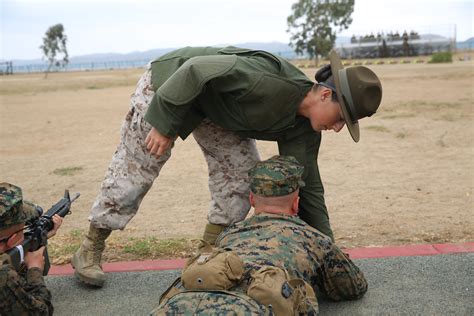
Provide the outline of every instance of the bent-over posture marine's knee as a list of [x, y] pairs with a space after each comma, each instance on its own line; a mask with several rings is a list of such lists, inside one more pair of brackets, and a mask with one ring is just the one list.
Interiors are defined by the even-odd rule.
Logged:
[[250, 204], [248, 198], [249, 194], [248, 171], [256, 162], [260, 160], [255, 140], [241, 137], [235, 133], [224, 129], [207, 120], [205, 120], [193, 131], [193, 135], [200, 147], [204, 155], [208, 165], [209, 177], [209, 188], [211, 195], [211, 201], [208, 218], [209, 222], [213, 224], [228, 225], [245, 218], [250, 208]]

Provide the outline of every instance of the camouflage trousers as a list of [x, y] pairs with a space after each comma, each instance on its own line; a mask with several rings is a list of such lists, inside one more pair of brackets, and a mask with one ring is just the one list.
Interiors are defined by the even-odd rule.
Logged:
[[[155, 158], [146, 150], [145, 139], [152, 126], [143, 119], [149, 104], [154, 95], [151, 79], [151, 71], [150, 66], [139, 81], [135, 92], [131, 97], [130, 109], [121, 128], [121, 140], [113, 156], [98, 195], [92, 207], [89, 219], [96, 228], [123, 229], [136, 213], [142, 200], [151, 187], [154, 181], [159, 175], [161, 169], [171, 155], [171, 149], [159, 158]], [[208, 220], [211, 224], [229, 225], [245, 218], [250, 208], [248, 199], [249, 189], [247, 171], [260, 159], [256, 146], [255, 140], [242, 138], [235, 133], [224, 129], [205, 119], [193, 132], [193, 136], [204, 154], [209, 169], [209, 187], [211, 198]]]
[[173, 296], [161, 304], [149, 314], [150, 316], [173, 315], [204, 315], [208, 316], [221, 315], [242, 315], [246, 316], [267, 315], [273, 315], [270, 310], [265, 307], [243, 293], [226, 291], [210, 291], [184, 291]]

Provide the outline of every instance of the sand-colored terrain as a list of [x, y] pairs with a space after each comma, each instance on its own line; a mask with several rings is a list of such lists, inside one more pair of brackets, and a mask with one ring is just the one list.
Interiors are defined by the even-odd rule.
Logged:
[[[369, 66], [381, 77], [384, 92], [382, 104], [377, 115], [361, 121], [361, 142], [354, 144], [345, 128], [341, 133], [325, 132], [320, 150], [319, 164], [326, 192], [326, 199], [336, 239], [344, 247], [474, 241], [473, 186], [474, 182], [473, 61], [456, 61], [451, 64], [410, 64]], [[54, 73], [44, 79], [42, 74], [26, 74], [0, 77], [0, 180], [21, 185], [26, 196], [47, 208], [62, 196], [64, 188], [81, 194], [59, 235], [88, 228], [87, 216], [119, 138], [119, 128], [128, 108], [129, 97], [142, 71], [137, 69], [96, 72]], [[176, 143], [172, 157], [146, 197], [138, 214], [123, 232], [113, 233], [132, 237], [154, 236], [161, 238], [200, 236], [206, 220], [209, 197], [207, 186], [207, 168], [199, 148], [191, 137]], [[267, 158], [276, 153], [276, 144], [269, 142], [258, 142], [262, 158]], [[312, 77], [317, 69], [307, 69], [308, 76]]]

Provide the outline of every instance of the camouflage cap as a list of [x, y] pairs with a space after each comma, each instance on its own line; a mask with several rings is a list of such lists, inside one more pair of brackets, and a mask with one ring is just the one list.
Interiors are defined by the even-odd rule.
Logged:
[[24, 223], [29, 219], [37, 216], [36, 205], [26, 201], [23, 201], [22, 192], [21, 188], [11, 184], [7, 183], [0, 183], [0, 229], [6, 228], [16, 224]]
[[274, 156], [267, 160], [258, 162], [254, 167], [249, 170], [250, 184], [250, 188], [252, 192], [258, 195], [269, 197], [274, 196], [282, 196], [287, 195], [295, 191], [304, 185], [304, 183], [301, 179], [303, 173], [304, 167], [300, 165], [294, 157], [290, 156]]

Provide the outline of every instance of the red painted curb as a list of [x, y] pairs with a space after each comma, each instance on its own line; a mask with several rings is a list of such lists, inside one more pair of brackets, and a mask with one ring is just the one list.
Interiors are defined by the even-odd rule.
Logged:
[[388, 257], [411, 256], [421, 256], [445, 254], [461, 253], [474, 252], [474, 241], [462, 244], [433, 244], [411, 245], [387, 247], [377, 247], [357, 248], [345, 250], [349, 254], [352, 259], [377, 258]]
[[[424, 256], [444, 254], [465, 253], [469, 253], [474, 252], [474, 241], [462, 244], [429, 244], [401, 246], [383, 247], [368, 247], [362, 248], [344, 249], [344, 252], [348, 253], [351, 259], [361, 259], [391, 257], [412, 256]], [[154, 260], [136, 261], [122, 262], [106, 263], [102, 266], [105, 272], [131, 272], [157, 270], [172, 270], [181, 269], [185, 266], [186, 259], [173, 259], [171, 260]], [[65, 265], [52, 266], [48, 275], [69, 275], [74, 274], [74, 270], [70, 264]]]

